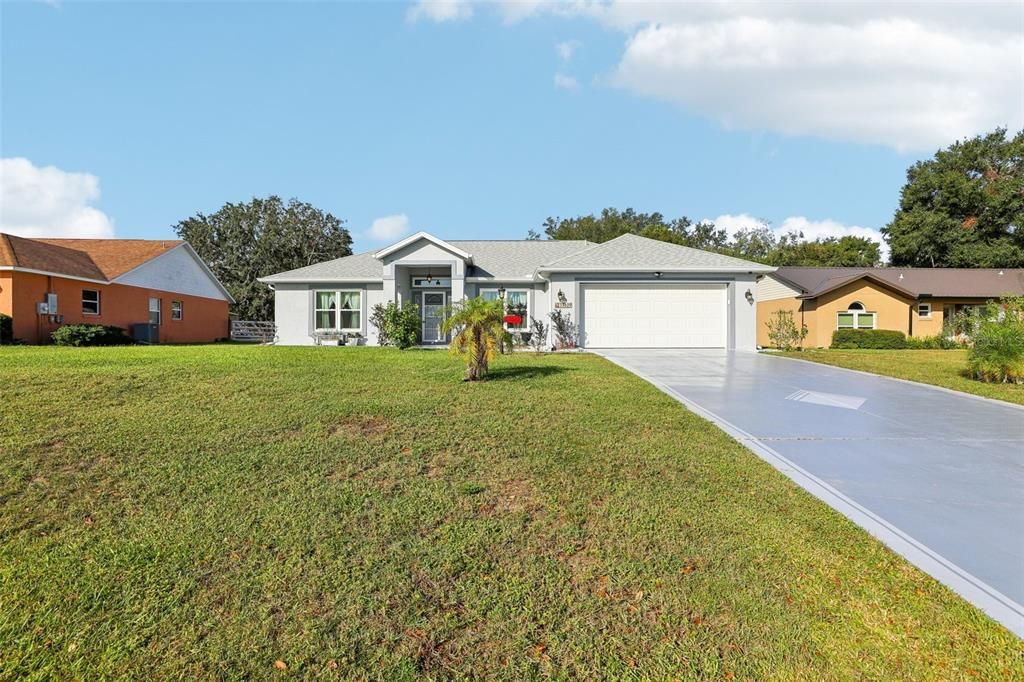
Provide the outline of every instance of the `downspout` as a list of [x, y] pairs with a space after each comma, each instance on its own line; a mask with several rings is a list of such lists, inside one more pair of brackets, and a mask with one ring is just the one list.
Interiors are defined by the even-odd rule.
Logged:
[[[804, 312], [805, 306], [805, 300], [801, 299], [799, 308], [800, 316], [801, 332], [804, 328], [805, 324]], [[802, 337], [801, 342], [801, 350], [804, 346], [804, 341]]]

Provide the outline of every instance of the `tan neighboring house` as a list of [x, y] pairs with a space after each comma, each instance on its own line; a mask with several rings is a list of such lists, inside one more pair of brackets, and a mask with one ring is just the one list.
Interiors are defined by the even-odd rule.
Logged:
[[1024, 296], [1024, 269], [964, 269], [942, 268], [839, 268], [782, 267], [760, 279], [757, 290], [758, 346], [771, 347], [766, 325], [771, 315], [778, 310], [792, 311], [798, 326], [801, 322], [809, 328], [804, 347], [828, 347], [836, 329], [878, 329], [897, 330], [914, 337], [928, 337], [941, 334], [945, 320], [967, 307], [980, 305], [1008, 294]]

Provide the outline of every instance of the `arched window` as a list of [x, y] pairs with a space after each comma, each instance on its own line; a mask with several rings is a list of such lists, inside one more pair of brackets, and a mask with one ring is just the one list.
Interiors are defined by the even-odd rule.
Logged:
[[837, 329], [874, 329], [876, 324], [876, 314], [873, 312], [866, 312], [865, 307], [862, 302], [856, 301], [849, 304], [846, 311], [841, 311], [837, 313]]

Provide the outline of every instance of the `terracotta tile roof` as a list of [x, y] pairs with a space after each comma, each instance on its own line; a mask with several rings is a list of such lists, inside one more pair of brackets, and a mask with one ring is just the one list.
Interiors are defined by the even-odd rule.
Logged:
[[0, 233], [0, 266], [12, 266], [96, 280], [112, 280], [159, 255], [179, 246], [183, 242], [178, 240], [100, 239], [33, 239]]

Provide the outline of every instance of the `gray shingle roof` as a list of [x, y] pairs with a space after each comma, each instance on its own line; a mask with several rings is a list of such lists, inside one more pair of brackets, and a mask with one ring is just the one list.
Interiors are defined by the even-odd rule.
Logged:
[[374, 251], [356, 254], [260, 278], [264, 282], [297, 282], [342, 280], [346, 279], [371, 281], [383, 279], [383, 267], [381, 261], [374, 257]]
[[[536, 271], [559, 270], [685, 270], [770, 272], [774, 268], [743, 260], [628, 234], [601, 244], [580, 240], [448, 240], [449, 244], [471, 254], [473, 262], [466, 275], [470, 277], [487, 277], [497, 279], [531, 278]], [[383, 265], [374, 255], [374, 250], [260, 278], [264, 282], [306, 282], [343, 280], [370, 281], [382, 279]]]
[[473, 277], [514, 278], [532, 277], [535, 271], [542, 265], [595, 245], [591, 242], [580, 240], [448, 240], [450, 244], [466, 251], [473, 256], [473, 266], [466, 275]]
[[548, 263], [540, 270], [598, 270], [621, 271], [634, 269], [641, 270], [690, 270], [768, 272], [775, 271], [773, 267], [741, 259], [643, 237], [627, 233], [611, 240]]

